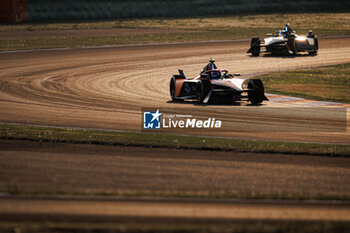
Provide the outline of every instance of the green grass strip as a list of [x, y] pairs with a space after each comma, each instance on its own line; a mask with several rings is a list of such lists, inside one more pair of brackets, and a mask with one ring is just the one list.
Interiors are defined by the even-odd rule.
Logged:
[[56, 48], [74, 48], [94, 46], [112, 46], [116, 45], [139, 44], [164, 43], [175, 42], [191, 42], [196, 41], [207, 40], [206, 35], [208, 33], [200, 32], [196, 32], [194, 33], [160, 33], [154, 34], [134, 35], [112, 36], [83, 37], [59, 38], [61, 37], [53, 38], [23, 39], [15, 40], [0, 40], [0, 51], [21, 50], [49, 49]]
[[111, 29], [118, 28], [151, 29], [178, 29], [201, 30], [233, 30], [239, 27], [245, 29], [254, 29], [271, 28], [263, 33], [272, 33], [276, 30], [281, 30], [285, 22], [290, 22], [292, 27], [298, 34], [311, 29], [316, 33], [330, 33], [335, 30], [344, 35], [349, 35], [350, 31], [350, 26], [348, 22], [349, 18], [350, 12], [345, 13], [325, 13], [269, 14], [255, 14], [223, 16], [218, 15], [214, 17], [207, 16], [205, 17], [167, 17], [124, 19], [96, 20], [80, 20], [58, 21], [43, 21], [20, 23], [4, 23], [0, 24], [0, 31], [30, 31], [53, 30], [69, 30], [92, 29]]
[[338, 102], [345, 103], [350, 103], [350, 62], [345, 64], [335, 65], [315, 68], [273, 73], [261, 76], [260, 77], [263, 81], [266, 88], [266, 92], [270, 93], [281, 94], [299, 97], [307, 99]]
[[271, 153], [299, 154], [312, 155], [343, 156], [350, 157], [350, 145], [306, 143], [296, 142], [265, 141], [216, 138], [193, 136], [184, 136], [155, 133], [121, 132], [93, 130], [58, 128], [34, 127], [30, 126], [6, 125], [0, 125], [0, 139], [28, 140], [54, 142], [81, 143], [107, 145], [136, 146], [144, 147], [188, 149], [203, 150], [214, 150], [244, 152]]
[[[246, 39], [253, 37], [264, 37], [266, 33], [274, 30], [270, 28], [233, 28], [229, 30], [221, 29], [216, 28], [200, 32], [161, 33], [137, 35], [127, 35], [105, 36], [79, 37], [60, 37], [46, 38], [22, 39], [0, 40], [0, 51], [23, 50], [48, 49], [57, 48], [74, 48], [94, 46], [112, 46], [116, 45], [139, 44], [166, 43], [191, 42], [225, 40]], [[336, 30], [327, 30], [327, 33], [318, 35], [342, 35], [344, 31]], [[301, 30], [302, 34], [306, 34], [307, 30]], [[249, 47], [247, 46], [247, 51]]]

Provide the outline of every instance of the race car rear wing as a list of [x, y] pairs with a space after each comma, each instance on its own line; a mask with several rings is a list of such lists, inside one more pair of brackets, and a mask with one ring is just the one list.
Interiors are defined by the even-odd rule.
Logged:
[[184, 74], [183, 70], [179, 69], [178, 71], [179, 71], [180, 76], [183, 76], [186, 80], [187, 78], [185, 74]]
[[180, 79], [186, 79], [187, 81], [187, 78], [183, 71], [184, 70], [179, 69], [178, 72], [179, 70], [179, 74], [175, 75], [173, 75], [173, 77], [175, 80]]

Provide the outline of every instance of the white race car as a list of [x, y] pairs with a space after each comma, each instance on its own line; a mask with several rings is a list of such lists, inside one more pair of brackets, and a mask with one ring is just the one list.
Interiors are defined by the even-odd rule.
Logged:
[[182, 70], [179, 70], [179, 74], [173, 75], [170, 81], [170, 94], [173, 101], [182, 101], [186, 99], [196, 99], [201, 103], [207, 103], [211, 100], [217, 99], [220, 100], [239, 101], [244, 100], [249, 101], [253, 104], [257, 104], [261, 103], [265, 100], [268, 100], [264, 93], [264, 87], [262, 81], [259, 79], [247, 79], [239, 78], [240, 75], [236, 74], [228, 74], [228, 70], [213, 69], [215, 70], [208, 70], [203, 72], [198, 76], [192, 79], [188, 79]]
[[267, 52], [273, 54], [288, 54], [295, 55], [299, 52], [307, 52], [311, 55], [316, 55], [318, 51], [318, 41], [317, 36], [312, 34], [312, 31], [309, 31], [306, 36], [299, 36], [293, 32], [289, 32], [282, 30], [274, 34], [267, 34], [268, 37], [261, 41], [259, 38], [251, 38], [251, 46], [247, 53], [251, 53], [254, 56], [258, 56], [262, 52]]

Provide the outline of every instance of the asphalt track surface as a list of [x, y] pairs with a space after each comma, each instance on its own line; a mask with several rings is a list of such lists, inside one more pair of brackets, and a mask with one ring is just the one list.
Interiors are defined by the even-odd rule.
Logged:
[[[219, 66], [235, 73], [248, 74], [350, 62], [350, 38], [325, 38], [320, 40], [320, 52], [317, 56], [277, 57], [267, 56], [251, 57], [245, 53], [250, 42], [241, 41], [163, 45], [129, 46], [108, 48], [73, 49], [0, 53], [0, 121], [4, 122], [56, 126], [141, 131], [141, 107], [158, 109], [167, 108], [181, 111], [185, 110], [203, 116], [212, 116], [229, 122], [239, 130], [232, 131], [198, 131], [189, 133], [199, 135], [325, 142], [350, 143], [349, 132], [309, 132], [310, 126], [302, 121], [309, 118], [311, 108], [301, 108], [295, 112], [295, 104], [268, 102], [256, 107], [245, 103], [200, 105], [194, 102], [174, 103], [170, 101], [168, 87], [170, 77], [181, 67], [189, 77], [195, 77], [210, 57], [215, 57]], [[229, 193], [234, 196], [258, 194], [264, 196], [270, 194], [315, 197], [326, 196], [340, 198], [349, 194], [349, 164], [346, 158], [258, 154], [245, 154], [228, 152], [192, 151], [99, 146], [1, 141], [0, 188], [11, 192], [46, 193], [134, 193], [189, 194]], [[82, 218], [90, 216], [94, 219], [123, 216], [127, 218], [143, 217], [166, 218], [234, 219], [301, 220], [299, 219], [349, 221], [349, 205], [345, 203], [322, 202], [314, 204], [277, 202], [261, 203], [225, 200], [221, 203], [205, 200], [201, 202], [193, 200], [184, 201], [164, 200], [77, 200], [73, 198], [69, 200], [1, 197], [0, 201], [1, 219], [15, 220], [22, 216], [24, 220], [34, 216], [41, 220], [49, 216], [64, 216]], [[268, 119], [270, 127], [278, 127], [281, 121], [287, 122], [293, 130], [295, 125], [304, 129], [298, 132], [291, 130], [283, 133], [255, 131], [259, 125], [265, 124]], [[331, 114], [319, 114], [313, 121], [321, 126], [343, 120]]]
[[12, 219], [23, 220], [27, 220], [56, 221], [69, 218], [72, 221], [79, 219], [79, 221], [114, 221], [123, 219], [146, 220], [157, 219], [161, 223], [164, 219], [202, 221], [243, 220], [258, 220], [279, 221], [283, 220], [294, 221], [350, 221], [350, 207], [349, 203], [315, 202], [291, 202], [249, 201], [249, 200], [237, 202], [228, 200], [216, 200], [172, 199], [168, 200], [153, 198], [136, 199], [130, 198], [60, 198], [12, 198], [0, 198], [0, 215], [3, 221]]
[[[175, 103], [170, 101], [169, 92], [169, 81], [171, 76], [177, 73], [177, 68], [183, 68], [188, 77], [195, 77], [210, 57], [215, 57], [219, 67], [231, 71], [232, 73], [251, 74], [350, 62], [350, 38], [321, 38], [319, 55], [315, 56], [302, 55], [294, 57], [277, 57], [269, 56], [251, 57], [245, 53], [249, 45], [249, 41], [235, 41], [154, 45], [125, 46], [109, 48], [72, 49], [20, 52], [0, 53], [0, 121], [4, 122], [58, 126], [141, 131], [141, 108], [161, 109], [168, 108], [180, 114], [186, 111], [204, 117], [214, 117], [225, 122], [228, 130], [183, 132], [175, 133], [259, 139], [306, 141], [329, 143], [350, 143], [350, 134], [345, 130], [339, 130], [338, 125], [345, 123], [342, 114], [325, 114], [321, 111], [310, 118], [310, 111], [318, 111], [311, 107], [292, 109], [295, 105], [289, 103], [267, 102], [259, 106], [252, 106], [246, 103], [236, 104], [222, 104], [200, 105], [195, 102]], [[317, 132], [313, 130], [315, 125], [331, 127]], [[263, 129], [258, 130], [263, 124], [272, 129], [270, 133]], [[286, 130], [281, 129], [281, 122], [285, 123]], [[309, 125], [313, 121], [313, 128]]]
[[[154, 149], [57, 143], [48, 143], [0, 140], [0, 189], [20, 193], [48, 193], [52, 196], [16, 196], [0, 195], [0, 217], [2, 221], [19, 220], [48, 220], [56, 221], [63, 219], [86, 221], [112, 221], [117, 219], [154, 218], [159, 220], [163, 218], [178, 219], [212, 219], [237, 219], [326, 221], [350, 221], [350, 201], [311, 201], [251, 200], [216, 198], [209, 197], [222, 194], [249, 196], [257, 195], [262, 197], [275, 196], [314, 198], [325, 197], [338, 199], [348, 195], [350, 191], [350, 165], [347, 158], [338, 158], [311, 156], [202, 151], [167, 149]], [[93, 193], [128, 194], [133, 196], [158, 194], [159, 198], [110, 197], [106, 196], [94, 197]], [[181, 195], [205, 195], [210, 198], [175, 198]], [[69, 196], [78, 193], [91, 196]], [[53, 196], [60, 193], [68, 196]]]

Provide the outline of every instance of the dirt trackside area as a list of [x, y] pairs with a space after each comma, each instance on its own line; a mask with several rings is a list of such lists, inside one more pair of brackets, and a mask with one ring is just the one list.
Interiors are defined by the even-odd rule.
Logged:
[[44, 143], [36, 142], [0, 140], [1, 153], [0, 174], [2, 178], [0, 182], [0, 188], [1, 192], [19, 194], [24, 193], [45, 194], [122, 195], [177, 197], [187, 196], [198, 197], [222, 197], [292, 199], [350, 199], [350, 164], [348, 158], [339, 158], [312, 156], [242, 153], [168, 149], [155, 149], [131, 147], [87, 145], [62, 143]]
[[144, 148], [21, 141], [0, 140], [0, 188], [3, 193], [0, 199], [0, 232], [204, 232], [348, 232], [350, 222], [349, 181], [350, 171], [349, 158], [339, 158], [312, 156], [246, 153]]

